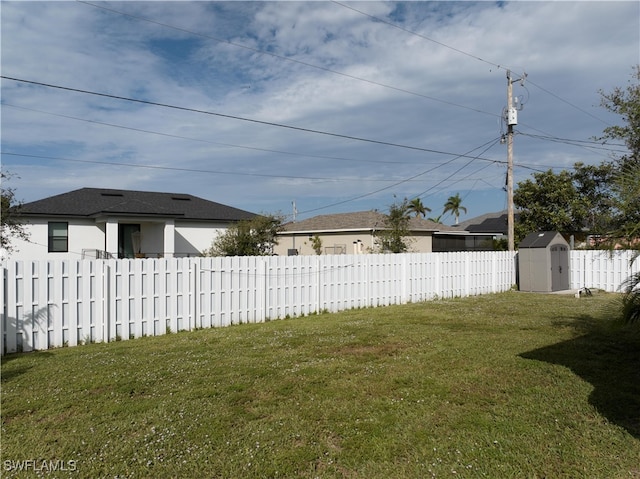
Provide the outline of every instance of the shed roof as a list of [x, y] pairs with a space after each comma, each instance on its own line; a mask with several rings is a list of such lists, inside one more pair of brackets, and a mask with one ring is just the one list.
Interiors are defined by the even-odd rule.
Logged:
[[545, 248], [558, 239], [558, 236], [565, 244], [566, 241], [559, 232], [555, 231], [547, 231], [543, 232], [534, 232], [529, 234], [519, 243], [518, 248]]
[[189, 220], [198, 220], [235, 221], [252, 218], [256, 214], [186, 194], [167, 193], [111, 189], [83, 188], [77, 190], [49, 197], [22, 205], [20, 212], [21, 216], [30, 217], [39, 216], [54, 217], [81, 217], [94, 218], [100, 216], [142, 216], [165, 217]]

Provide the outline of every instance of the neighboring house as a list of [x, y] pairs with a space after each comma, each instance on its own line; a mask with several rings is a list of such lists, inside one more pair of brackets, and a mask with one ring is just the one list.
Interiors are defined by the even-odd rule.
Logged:
[[17, 251], [11, 254], [11, 259], [71, 259], [117, 257], [176, 257], [195, 256], [211, 246], [213, 239], [236, 221], [253, 218], [255, 214], [186, 194], [180, 194], [107, 189], [84, 188], [22, 205], [20, 213], [30, 237], [28, 242], [14, 240]]
[[[454, 227], [475, 235], [491, 235], [494, 239], [498, 240], [502, 239], [506, 240], [508, 237], [508, 220], [507, 211], [506, 210], [498, 212], [489, 213], [470, 219], [460, 223]], [[514, 222], [517, 222], [519, 215], [519, 211], [514, 211]]]
[[[307, 255], [317, 254], [313, 247], [314, 237], [320, 238], [321, 254], [360, 254], [378, 251], [377, 234], [385, 228], [386, 215], [376, 211], [363, 211], [348, 213], [322, 215], [297, 222], [287, 223], [278, 235], [279, 243], [273, 250], [277, 255], [290, 255], [294, 254]], [[492, 249], [492, 243], [486, 241], [487, 235], [473, 235], [457, 228], [418, 218], [412, 217], [409, 223], [410, 236], [406, 237], [410, 252], [427, 252], [473, 250]], [[488, 235], [490, 241], [492, 236]]]
[[[455, 227], [472, 233], [490, 233], [496, 236], [508, 236], [508, 226], [507, 211], [502, 211], [500, 212], [490, 213], [473, 218], [460, 223]], [[517, 213], [514, 215], [517, 220]]]

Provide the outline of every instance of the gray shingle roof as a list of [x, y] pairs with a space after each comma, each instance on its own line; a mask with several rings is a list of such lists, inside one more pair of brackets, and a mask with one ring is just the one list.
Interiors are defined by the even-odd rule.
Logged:
[[518, 248], [545, 248], [551, 244], [558, 236], [565, 242], [564, 238], [556, 231], [545, 231], [543, 232], [533, 232], [528, 235], [519, 243]]
[[[474, 233], [501, 233], [505, 235], [508, 233], [507, 216], [507, 211], [501, 211], [503, 212], [490, 213], [473, 218], [460, 223], [457, 228]], [[517, 220], [518, 213], [516, 212], [514, 216]]]
[[188, 220], [208, 220], [235, 221], [252, 218], [256, 214], [186, 194], [165, 193], [109, 189], [84, 188], [24, 204], [20, 211], [21, 216], [97, 217], [106, 215], [121, 216], [138, 216], [171, 217]]
[[[321, 215], [297, 222], [291, 222], [284, 225], [284, 232], [311, 232], [352, 231], [357, 231], [377, 229], [384, 229], [385, 223], [385, 215], [376, 211], [363, 211], [359, 212], [355, 212], [335, 214]], [[456, 231], [456, 229], [430, 221], [418, 218], [412, 217], [409, 224], [410, 231]]]

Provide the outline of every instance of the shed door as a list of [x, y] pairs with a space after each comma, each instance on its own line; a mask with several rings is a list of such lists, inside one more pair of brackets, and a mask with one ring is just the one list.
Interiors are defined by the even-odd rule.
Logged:
[[552, 245], [550, 249], [551, 271], [552, 271], [551, 278], [552, 283], [551, 288], [552, 291], [569, 290], [569, 251], [567, 246], [563, 245]]

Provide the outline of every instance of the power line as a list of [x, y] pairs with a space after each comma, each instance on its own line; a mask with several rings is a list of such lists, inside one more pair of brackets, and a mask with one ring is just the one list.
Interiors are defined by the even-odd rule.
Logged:
[[[469, 158], [470, 153], [483, 147], [492, 142], [492, 146], [499, 141], [499, 138], [490, 141], [473, 149], [462, 155], [459, 155], [439, 165], [421, 172], [406, 179], [383, 188], [364, 194], [344, 200], [324, 206], [301, 212], [298, 213], [305, 214], [340, 205], [361, 199], [381, 192], [415, 179], [450, 163], [460, 158]], [[493, 160], [487, 160], [493, 163], [504, 163], [503, 161]], [[472, 161], [478, 159], [482, 159], [478, 156], [472, 157]], [[486, 152], [490, 147], [485, 150]]]
[[441, 42], [434, 39], [408, 29], [389, 21], [382, 19], [379, 17], [372, 15], [348, 5], [341, 3], [335, 0], [331, 2], [370, 18], [371, 19], [384, 24], [431, 42], [456, 52], [469, 57], [488, 64], [499, 69], [508, 69], [505, 67], [481, 58], [477, 56], [464, 51]]
[[[578, 147], [615, 152], [624, 153], [628, 152], [628, 149], [624, 149], [609, 148], [605, 147], [603, 143], [595, 141], [583, 140], [578, 140], [562, 138], [550, 136], [536, 135], [519, 132], [518, 133], [523, 136], [527, 136], [532, 138], [566, 144], [573, 146], [580, 146]], [[614, 146], [625, 147], [625, 145], [617, 144], [610, 144], [610, 146]]]
[[[140, 165], [127, 163], [85, 160], [22, 154], [10, 152], [0, 152], [6, 155], [87, 163], [155, 169], [233, 175], [301, 179], [307, 179], [329, 181], [335, 181], [335, 178], [303, 177], [249, 173], [240, 173], [171, 167], [164, 167], [152, 165]], [[412, 180], [460, 158], [468, 158], [470, 153], [484, 146], [477, 147], [464, 154], [458, 154], [396, 144], [392, 144], [370, 140], [371, 142], [384, 144], [388, 146], [395, 146], [448, 155], [454, 158], [427, 170], [383, 188], [353, 198], [303, 212], [308, 213], [351, 202], [381, 192]], [[133, 99], [83, 90], [8, 77], [0, 76], [2, 78], [36, 85], [89, 94], [159, 106], [208, 114], [217, 115], [216, 113], [157, 103], [144, 100]], [[487, 161], [491, 163], [504, 163], [504, 161], [486, 159], [478, 155], [471, 157], [472, 161], [476, 160]], [[92, 120], [80, 119], [64, 115], [60, 116], [93, 123], [103, 123]], [[122, 127], [136, 131], [150, 132], [134, 128]], [[281, 125], [273, 123], [266, 123], [275, 126]], [[119, 125], [105, 124], [111, 126], [120, 127]], [[347, 136], [335, 134], [329, 134], [343, 137]], [[494, 145], [499, 139], [492, 140]], [[344, 181], [353, 181], [353, 179], [344, 179]], [[391, 180], [372, 180], [376, 181], [393, 181]], [[247, 120], [264, 123], [258, 120]], [[223, 118], [229, 116], [220, 114]], [[303, 129], [305, 131], [316, 131]], [[357, 137], [347, 137], [353, 139]], [[294, 129], [298, 127], [289, 127]], [[365, 139], [361, 141], [370, 141]], [[325, 134], [325, 132], [317, 132]]]
[[[500, 69], [510, 70], [511, 68], [489, 61], [477, 56], [433, 39], [424, 35], [418, 33], [405, 28], [392, 22], [388, 21], [367, 13], [345, 4], [332, 0], [332, 2], [346, 8], [377, 21], [398, 29], [410, 34], [439, 45], [448, 49]], [[611, 124], [597, 117], [591, 113], [539, 85], [527, 78], [527, 82], [541, 90], [575, 109], [604, 124], [611, 126]]]
[[[459, 158], [470, 158], [468, 154], [485, 145], [473, 149], [464, 154], [457, 154], [435, 150], [367, 139], [363, 139], [339, 134], [324, 132], [257, 120], [250, 119], [200, 110], [136, 99], [66, 87], [10, 77], [2, 75], [0, 78], [41, 86], [94, 95], [121, 100], [129, 101], [163, 107], [212, 115], [226, 117], [297, 130], [362, 141], [389, 146], [440, 154], [455, 157], [446, 162], [406, 179], [402, 180], [391, 185], [366, 194], [311, 210], [302, 212], [307, 213], [324, 209], [364, 198], [407, 182], [447, 164]], [[95, 163], [122, 166], [144, 167], [158, 169], [170, 169], [182, 171], [201, 172], [224, 174], [238, 174], [226, 172], [213, 172], [209, 170], [200, 170], [170, 167], [162, 167], [147, 165], [137, 165], [124, 163], [104, 162], [47, 157], [51, 159], [56, 159], [64, 161], [73, 161], [87, 163]], [[472, 160], [488, 161], [492, 163], [504, 163], [503, 161], [486, 159], [478, 156], [471, 156]], [[283, 178], [285, 176], [252, 174], [245, 175]], [[6, 152], [9, 155], [31, 157], [39, 157], [35, 155], [24, 155]], [[332, 178], [307, 178], [306, 179], [332, 180]], [[301, 177], [287, 177], [299, 179]], [[491, 140], [496, 142], [499, 140]]]
[[[447, 164], [459, 158], [471, 158], [472, 161], [477, 160], [485, 161], [495, 164], [502, 164], [506, 161], [488, 159], [477, 156], [472, 156], [468, 154], [483, 146], [475, 148], [464, 154], [458, 154], [423, 148], [359, 138], [313, 130], [302, 129], [300, 130], [362, 141], [446, 155], [456, 157], [435, 167], [381, 189], [352, 198], [314, 209], [301, 212], [304, 214], [343, 204], [370, 196], [398, 185], [405, 183]], [[140, 165], [128, 163], [84, 160], [21, 154], [10, 152], [1, 152], [6, 155], [58, 160], [85, 163], [89, 163], [166, 170], [246, 176], [266, 177], [290, 179], [306, 179], [320, 181], [354, 181], [350, 179], [340, 179], [325, 177], [299, 177], [288, 175], [274, 175], [251, 173], [239, 173], [219, 171], [170, 167], [163, 167], [151, 165]], [[244, 118], [170, 105], [94, 92], [8, 77], [2, 75], [0, 78], [42, 86], [117, 99], [170, 108], [243, 120]], [[299, 129], [298, 127], [294, 127], [256, 120], [246, 119], [250, 121], [288, 128]], [[105, 123], [105, 125], [151, 133], [166, 134]], [[544, 170], [522, 164], [517, 164], [513, 166], [540, 172]], [[103, 123], [98, 121], [80, 119], [63, 115], [59, 116], [95, 123]], [[391, 180], [370, 180], [374, 181], [393, 181]], [[421, 195], [429, 191], [425, 190]], [[16, 107], [30, 110], [23, 107]], [[201, 140], [193, 139], [199, 141], [207, 141]]]
[[[0, 155], [4, 155], [27, 158], [43, 159], [90, 164], [97, 164], [113, 166], [122, 166], [136, 168], [142, 168], [158, 170], [178, 171], [196, 173], [202, 173], [222, 175], [244, 176], [283, 179], [296, 179], [320, 181], [362, 181], [361, 177], [346, 178], [324, 177], [317, 177], [286, 175], [265, 174], [242, 172], [233, 172], [216, 170], [198, 169], [139, 164], [120, 162], [114, 162], [94, 160], [86, 160], [30, 154], [25, 154], [7, 151], [0, 151]], [[369, 178], [365, 181], [372, 182], [385, 182], [398, 181], [391, 179], [377, 179]]]
[[602, 123], [608, 126], [613, 126], [608, 122], [604, 121], [591, 113], [583, 109], [554, 93], [548, 90], [537, 84], [529, 79], [527, 79], [527, 82], [541, 90], [575, 109]]
[[[167, 137], [186, 140], [206, 143], [220, 146], [252, 150], [294, 156], [322, 159], [359, 162], [372, 163], [390, 164], [417, 163], [415, 162], [400, 162], [384, 160], [362, 159], [340, 157], [300, 153], [256, 147], [226, 143], [216, 142], [208, 140], [160, 132], [115, 124], [50, 112], [9, 104], [2, 101], [2, 106], [54, 116], [64, 118], [105, 126]], [[420, 164], [425, 163], [421, 159]]]
[[[473, 186], [469, 190], [465, 196], [465, 199], [473, 189], [477, 183], [481, 181], [493, 189], [499, 188], [489, 183], [482, 178], [470, 178], [474, 175], [487, 168], [492, 165], [487, 164], [482, 166], [478, 169], [469, 174], [461, 178], [451, 182], [449, 186], [441, 188], [437, 191], [431, 192], [428, 194], [426, 194], [422, 197], [426, 198], [435, 194], [440, 193], [448, 189], [453, 185], [460, 183], [466, 180], [474, 180]], [[504, 175], [501, 173], [498, 175], [492, 175], [491, 178], [501, 177]]]
[[386, 146], [457, 157], [466, 157], [454, 153], [384, 141], [365, 138], [295, 126], [220, 113], [156, 102], [91, 91], [51, 84], [1, 75], [0, 78], [28, 84], [97, 96], [165, 108], [202, 114], [270, 126], [344, 139], [364, 142]]
[[[468, 166], [474, 161], [480, 157], [480, 155], [485, 153], [499, 142], [500, 138], [493, 140], [476, 158], [471, 158], [471, 160], [445, 178], [428, 189], [415, 196], [420, 197], [424, 195], [438, 186], [448, 180], [454, 176], [459, 172]], [[482, 146], [488, 145], [486, 143]], [[501, 162], [496, 162], [497, 163], [503, 163]], [[476, 172], [472, 173], [475, 174]]]

